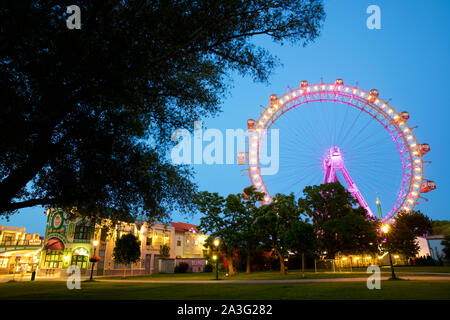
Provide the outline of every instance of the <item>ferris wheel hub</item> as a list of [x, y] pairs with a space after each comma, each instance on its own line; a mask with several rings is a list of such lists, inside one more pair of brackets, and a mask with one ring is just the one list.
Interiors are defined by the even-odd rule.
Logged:
[[328, 153], [324, 161], [324, 166], [327, 167], [327, 166], [331, 166], [336, 169], [340, 169], [344, 167], [344, 159], [339, 147], [335, 146], [330, 148]]

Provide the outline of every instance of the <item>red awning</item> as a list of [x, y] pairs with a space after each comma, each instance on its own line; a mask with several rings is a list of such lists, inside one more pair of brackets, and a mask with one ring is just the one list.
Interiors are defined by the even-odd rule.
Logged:
[[59, 239], [55, 238], [51, 238], [44, 246], [44, 250], [62, 250], [64, 249], [64, 245], [63, 244]]

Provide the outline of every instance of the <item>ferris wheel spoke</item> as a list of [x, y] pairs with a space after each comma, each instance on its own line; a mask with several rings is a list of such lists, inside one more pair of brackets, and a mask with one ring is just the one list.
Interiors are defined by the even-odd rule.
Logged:
[[346, 140], [349, 134], [354, 127], [359, 118], [363, 112], [362, 109], [358, 112], [358, 114], [354, 120], [352, 124], [348, 129], [342, 141], [341, 140], [342, 145]]

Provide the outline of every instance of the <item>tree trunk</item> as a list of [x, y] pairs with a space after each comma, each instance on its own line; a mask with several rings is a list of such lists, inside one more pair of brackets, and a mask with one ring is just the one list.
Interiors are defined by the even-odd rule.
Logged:
[[250, 274], [251, 272], [251, 255], [249, 251], [247, 254], [246, 269], [246, 274]]
[[282, 254], [278, 253], [280, 261], [280, 272], [283, 276], [284, 275], [286, 274], [284, 260], [284, 256]]
[[124, 265], [124, 279], [126, 276], [126, 265]]
[[234, 276], [235, 274], [234, 268], [232, 260], [232, 258], [230, 257], [227, 258], [228, 262], [228, 270], [229, 276]]
[[302, 278], [306, 277], [305, 276], [305, 255], [303, 251], [302, 253]]
[[252, 242], [253, 241], [249, 240], [248, 245], [247, 255], [246, 262], [246, 274], [250, 274], [251, 272], [251, 258], [252, 246]]

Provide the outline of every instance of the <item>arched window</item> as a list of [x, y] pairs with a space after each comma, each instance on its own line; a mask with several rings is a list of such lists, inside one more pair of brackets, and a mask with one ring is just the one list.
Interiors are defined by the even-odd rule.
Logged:
[[80, 269], [84, 269], [88, 268], [89, 256], [89, 254], [86, 248], [81, 247], [74, 250], [72, 256], [71, 265], [77, 265]]

